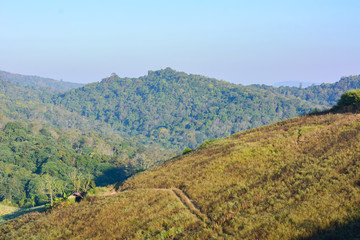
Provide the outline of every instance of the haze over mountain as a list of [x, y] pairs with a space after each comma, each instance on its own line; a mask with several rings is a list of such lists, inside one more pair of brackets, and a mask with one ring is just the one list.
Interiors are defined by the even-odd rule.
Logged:
[[83, 86], [84, 84], [68, 82], [56, 80], [48, 78], [45, 78], [37, 76], [33, 76], [17, 74], [7, 72], [3, 71], [0, 71], [0, 79], [14, 83], [16, 83], [22, 86], [39, 87], [51, 89], [51, 90], [59, 92], [60, 91], [64, 91]]
[[350, 75], [352, 76], [343, 77], [337, 82], [331, 84], [329, 83], [324, 83], [320, 85], [316, 85], [305, 88], [291, 87], [279, 87], [279, 88], [263, 85], [250, 85], [257, 88], [262, 89], [276, 93], [286, 96], [290, 96], [299, 98], [310, 102], [314, 104], [322, 105], [323, 107], [328, 108], [336, 104], [342, 94], [347, 91], [354, 89], [360, 88], [360, 75]]
[[300, 85], [303, 89], [304, 88], [308, 87], [312, 85], [321, 85], [318, 83], [307, 82], [295, 81], [286, 81], [282, 82], [277, 82], [273, 84], [271, 84], [275, 87], [280, 87], [284, 86], [291, 87], [300, 87]]

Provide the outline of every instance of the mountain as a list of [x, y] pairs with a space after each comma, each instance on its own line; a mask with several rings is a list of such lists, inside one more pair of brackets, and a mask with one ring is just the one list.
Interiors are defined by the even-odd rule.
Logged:
[[309, 102], [313, 104], [320, 105], [326, 108], [333, 106], [338, 100], [343, 93], [350, 90], [360, 88], [360, 75], [352, 75], [354, 76], [343, 77], [337, 82], [332, 84], [328, 83], [324, 83], [320, 85], [314, 85], [306, 88], [290, 87], [277, 87], [279, 88], [263, 85], [251, 85], [251, 87], [258, 89], [262, 89], [277, 94], [284, 96], [289, 96], [296, 97]]
[[273, 86], [278, 87], [286, 86], [291, 87], [300, 87], [300, 85], [303, 89], [304, 88], [308, 87], [312, 85], [320, 85], [317, 83], [308, 82], [294, 81], [286, 81], [282, 82], [279, 82], [272, 84]]
[[71, 89], [81, 87], [84, 85], [82, 84], [55, 80], [53, 79], [40, 77], [38, 76], [33, 76], [17, 74], [6, 72], [4, 71], [0, 71], [0, 79], [21, 85], [22, 86], [29, 86], [47, 88], [57, 92], [62, 91], [70, 90]]
[[51, 126], [62, 129], [78, 129], [84, 131], [97, 130], [101, 130], [102, 133], [109, 134], [114, 132], [109, 124], [95, 120], [88, 119], [78, 113], [70, 111], [61, 106], [57, 106], [51, 103], [49, 99], [53, 96], [53, 92], [49, 92], [47, 88], [24, 86], [19, 85], [6, 81], [0, 80], [0, 116], [4, 117], [9, 120], [18, 120], [30, 122], [34, 121], [44, 125]]
[[225, 137], [242, 130], [260, 126], [307, 113], [318, 106], [291, 96], [286, 96], [266, 90], [238, 85], [202, 76], [178, 72], [170, 68], [157, 71], [149, 71], [148, 75], [137, 78], [121, 78], [116, 75], [104, 79], [99, 83], [94, 83], [56, 95], [52, 99], [54, 104], [63, 107], [72, 112], [76, 112], [89, 119], [103, 122], [110, 124], [112, 128], [123, 136], [138, 137], [145, 143], [149, 140], [157, 142], [168, 148], [184, 149], [186, 147], [194, 148], [205, 140]]
[[267, 126], [241, 132], [224, 139], [206, 142], [197, 149], [182, 156], [178, 157], [150, 170], [137, 174], [118, 186], [118, 193], [110, 196], [91, 197], [78, 204], [64, 205], [47, 213], [35, 213], [18, 218], [1, 225], [0, 232], [4, 239], [29, 238], [45, 239], [76, 238], [92, 239], [96, 238], [109, 239], [238, 239], [354, 239], [360, 237], [360, 186], [359, 182], [360, 154], [360, 114], [346, 113], [342, 114], [324, 113], [299, 117]]
[[116, 133], [126, 138], [135, 137], [146, 145], [159, 144], [178, 153], [187, 147], [195, 148], [204, 141], [209, 139], [226, 137], [236, 132], [272, 123], [314, 111], [328, 108], [336, 103], [342, 93], [348, 90], [360, 87], [360, 76], [343, 77], [339, 82], [332, 84], [324, 84], [301, 89], [294, 87], [274, 87], [263, 85], [254, 85], [246, 86], [234, 84], [202, 76], [178, 72], [170, 68], [157, 71], [149, 71], [148, 75], [137, 78], [121, 78], [114, 74], [98, 83], [88, 84], [82, 87], [59, 93], [49, 92], [46, 88], [15, 85], [5, 81], [0, 81], [4, 86], [2, 90], [2, 114], [11, 119], [17, 119], [35, 121], [63, 129], [74, 128], [86, 131], [95, 130], [104, 133]]

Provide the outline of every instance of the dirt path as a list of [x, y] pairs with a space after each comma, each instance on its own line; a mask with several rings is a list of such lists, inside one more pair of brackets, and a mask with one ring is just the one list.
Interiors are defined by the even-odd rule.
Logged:
[[181, 190], [177, 188], [168, 189], [173, 192], [180, 202], [185, 206], [194, 214], [203, 221], [207, 223], [209, 223], [210, 222], [206, 214], [203, 214], [200, 210], [186, 194]]
[[[175, 196], [182, 205], [189, 209], [190, 212], [195, 215], [200, 219], [206, 223], [210, 223], [210, 221], [207, 216], [207, 215], [201, 212], [200, 210], [193, 202], [188, 196], [188, 195], [184, 193], [181, 189], [175, 188], [142, 188], [145, 190], [165, 191], [169, 192]], [[135, 190], [140, 190], [138, 189], [132, 189]], [[124, 191], [128, 191], [130, 190], [126, 190]], [[114, 194], [113, 192], [111, 195]]]

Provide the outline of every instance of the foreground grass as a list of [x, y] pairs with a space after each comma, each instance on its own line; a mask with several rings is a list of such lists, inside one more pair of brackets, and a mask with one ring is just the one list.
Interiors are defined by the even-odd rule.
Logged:
[[0, 224], [4, 222], [18, 217], [31, 212], [43, 211], [46, 209], [45, 205], [35, 207], [31, 208], [21, 208], [13, 207], [1, 204], [0, 205]]
[[[0, 228], [0, 232], [7, 239], [79, 239], [83, 237], [87, 239], [120, 239], [142, 239], [166, 239], [191, 235], [195, 238], [209, 236], [203, 232], [199, 235], [199, 230], [202, 229], [203, 223], [183, 205], [178, 200], [171, 192], [167, 191], [145, 190], [134, 190], [111, 196], [102, 198], [95, 201], [91, 200], [57, 209], [55, 209], [50, 213], [40, 215], [36, 217], [36, 221], [31, 221], [26, 224], [17, 223], [25, 220], [21, 218], [14, 220], [12, 224]], [[16, 229], [12, 229], [11, 226], [16, 226], [21, 225]]]
[[[123, 192], [92, 202], [85, 202], [54, 210], [50, 213], [39, 215], [30, 220], [25, 217], [13, 220], [0, 228], [0, 234], [9, 239], [15, 238], [76, 239], [84, 238], [89, 239], [175, 239], [298, 239], [314, 237], [321, 239], [324, 233], [335, 238], [353, 238], [360, 237], [356, 231], [360, 217], [360, 114], [325, 114], [316, 116], [304, 116], [264, 127], [239, 133], [225, 139], [205, 144], [199, 149], [168, 162], [161, 166], [136, 175], [125, 182], [120, 188]], [[181, 201], [186, 201], [186, 197], [192, 200], [199, 213], [194, 215]], [[154, 189], [181, 189], [177, 196], [168, 191], [158, 191]], [[198, 217], [206, 214], [207, 222]]]
[[215, 142], [155, 169], [140, 174], [125, 182], [123, 188], [147, 188], [151, 187], [168, 188], [174, 187], [182, 189], [211, 220], [218, 234], [225, 234], [226, 238], [267, 239], [282, 239], [305, 238], [320, 233], [324, 230], [343, 225], [360, 218], [360, 114], [328, 114], [317, 116], [305, 116], [268, 126], [236, 134], [229, 138]]

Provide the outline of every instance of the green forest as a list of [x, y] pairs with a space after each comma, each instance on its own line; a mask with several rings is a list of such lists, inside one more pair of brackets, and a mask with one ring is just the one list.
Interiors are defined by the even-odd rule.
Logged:
[[[28, 207], [47, 203], [50, 197], [49, 190], [53, 191], [53, 197], [61, 197], [73, 193], [75, 189], [86, 191], [95, 186], [104, 186], [122, 181], [136, 172], [146, 169], [158, 163], [159, 159], [167, 158], [167, 152], [155, 147], [149, 150], [135, 139], [124, 139], [117, 135], [106, 135], [93, 131], [85, 133], [78, 130], [60, 130], [55, 128], [43, 126], [37, 123], [28, 123], [10, 121], [4, 124], [0, 131], [0, 197], [5, 203], [21, 207]], [[43, 183], [47, 181], [53, 185], [50, 190]], [[88, 189], [84, 189], [84, 184], [88, 184]]]
[[159, 71], [149, 71], [148, 75], [135, 79], [121, 78], [115, 74], [108, 78], [103, 79], [100, 83], [94, 83], [56, 95], [52, 99], [54, 104], [62, 106], [70, 111], [79, 113], [89, 119], [107, 123], [116, 131], [122, 135], [131, 137], [135, 136], [145, 143], [151, 140], [159, 143], [168, 148], [173, 148], [181, 150], [186, 147], [195, 148], [204, 141], [209, 139], [225, 137], [242, 130], [248, 129], [311, 112], [315, 105], [295, 97], [287, 97], [267, 91], [230, 83], [197, 75], [190, 75], [167, 68]]

